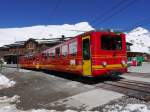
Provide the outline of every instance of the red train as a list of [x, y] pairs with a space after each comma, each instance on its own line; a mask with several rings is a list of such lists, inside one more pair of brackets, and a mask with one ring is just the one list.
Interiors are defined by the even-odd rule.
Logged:
[[127, 72], [127, 62], [126, 47], [125, 34], [123, 33], [118, 33], [107, 31], [90, 31], [72, 38], [64, 42], [63, 43], [50, 48], [40, 53], [20, 57], [20, 66], [23, 68], [31, 68], [42, 69], [59, 71], [73, 73], [85, 76], [91, 77], [102, 76], [100, 75], [111, 74], [117, 72], [122, 73]]

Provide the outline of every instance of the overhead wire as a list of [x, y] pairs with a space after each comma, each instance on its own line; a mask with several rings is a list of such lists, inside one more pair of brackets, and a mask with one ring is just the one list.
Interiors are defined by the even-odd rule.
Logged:
[[100, 20], [106, 16], [108, 14], [114, 10], [115, 10], [121, 6], [122, 5], [124, 5], [122, 4], [128, 1], [126, 0], [122, 0], [118, 2], [113, 6], [107, 10], [105, 11], [101, 14], [96, 17], [92, 20], [91, 21], [90, 23], [94, 23]]
[[121, 0], [118, 2], [112, 7], [107, 10], [103, 13], [96, 17], [92, 20], [91, 21], [90, 23], [94, 23], [98, 21], [99, 20], [103, 19], [104, 18], [106, 14], [108, 14], [114, 10], [115, 10], [122, 6], [123, 4], [124, 3], [128, 1], [126, 0]]
[[107, 21], [111, 19], [112, 19], [112, 17], [117, 15], [125, 10], [136, 3], [137, 3], [137, 0], [133, 0], [129, 2], [122, 7], [121, 6], [119, 10], [117, 10], [110, 15], [105, 18], [101, 21], [99, 21], [101, 22], [97, 21], [97, 24], [93, 25], [96, 27], [100, 25], [101, 24], [102, 24]]
[[145, 19], [138, 21], [135, 23], [126, 28], [126, 30], [130, 30], [136, 27], [141, 26], [150, 25], [150, 24], [146, 24], [149, 23], [150, 23], [150, 17], [146, 18], [143, 18]]

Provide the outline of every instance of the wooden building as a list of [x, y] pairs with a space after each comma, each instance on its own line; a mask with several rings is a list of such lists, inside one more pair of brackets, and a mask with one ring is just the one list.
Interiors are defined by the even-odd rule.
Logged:
[[31, 38], [26, 41], [19, 41], [12, 44], [7, 45], [0, 47], [0, 58], [2, 58], [9, 64], [16, 64], [19, 56], [23, 55], [28, 54], [36, 53], [42, 51], [46, 49], [62, 42], [65, 40], [69, 39], [70, 37], [65, 38], [63, 37], [61, 38], [45, 39], [35, 39]]

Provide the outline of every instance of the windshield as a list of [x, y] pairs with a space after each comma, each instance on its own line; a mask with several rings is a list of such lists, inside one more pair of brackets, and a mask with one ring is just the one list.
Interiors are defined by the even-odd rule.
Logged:
[[115, 36], [109, 35], [102, 35], [101, 40], [101, 48], [104, 50], [121, 50], [122, 48], [122, 38], [120, 36], [116, 35]]

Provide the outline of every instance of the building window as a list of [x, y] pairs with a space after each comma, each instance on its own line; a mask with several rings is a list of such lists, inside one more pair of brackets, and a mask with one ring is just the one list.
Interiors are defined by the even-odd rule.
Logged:
[[78, 54], [77, 53], [77, 42], [76, 41], [69, 44], [69, 54], [74, 55]]
[[35, 43], [30, 42], [27, 44], [27, 48], [30, 49], [35, 49]]
[[62, 45], [62, 56], [65, 56], [63, 57], [67, 56], [68, 52], [68, 45], [64, 45], [63, 47]]

